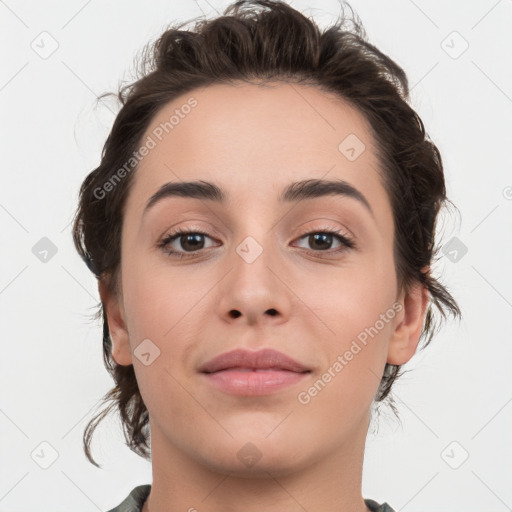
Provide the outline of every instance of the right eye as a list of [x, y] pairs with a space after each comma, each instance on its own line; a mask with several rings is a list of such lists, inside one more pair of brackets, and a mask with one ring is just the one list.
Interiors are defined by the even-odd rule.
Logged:
[[211, 238], [208, 234], [192, 229], [182, 229], [170, 233], [165, 236], [158, 245], [166, 253], [171, 257], [184, 258], [182, 257], [194, 256], [196, 252], [205, 248], [204, 243], [204, 237]]

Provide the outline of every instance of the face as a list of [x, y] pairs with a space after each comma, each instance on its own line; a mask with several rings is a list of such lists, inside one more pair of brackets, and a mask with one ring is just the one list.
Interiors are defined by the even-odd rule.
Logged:
[[[222, 471], [283, 473], [348, 450], [367, 433], [369, 411], [387, 361], [398, 365], [412, 357], [420, 332], [425, 296], [410, 297], [397, 290], [393, 246], [394, 228], [390, 201], [382, 183], [376, 149], [366, 121], [359, 112], [340, 99], [310, 86], [279, 83], [271, 85], [217, 85], [192, 91], [160, 109], [141, 141], [155, 143], [139, 164], [127, 199], [122, 231], [120, 289], [115, 305], [109, 304], [109, 322], [114, 343], [113, 357], [118, 364], [133, 364], [141, 393], [150, 415], [153, 451], [157, 442], [160, 450]], [[305, 372], [285, 370], [242, 371], [233, 369], [210, 374], [199, 371], [209, 360], [233, 349], [274, 349], [294, 359]], [[146, 205], [166, 183], [208, 182], [219, 188], [224, 200], [215, 197], [162, 194]], [[306, 180], [328, 180], [339, 188], [302, 188], [303, 194], [293, 194], [292, 184]], [[247, 464], [251, 456], [258, 464]]]

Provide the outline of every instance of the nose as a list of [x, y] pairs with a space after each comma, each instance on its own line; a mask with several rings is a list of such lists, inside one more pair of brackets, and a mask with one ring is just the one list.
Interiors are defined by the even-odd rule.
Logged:
[[254, 239], [247, 237], [236, 249], [229, 261], [230, 269], [225, 278], [221, 281], [218, 291], [220, 295], [217, 308], [217, 312], [224, 322], [243, 324], [252, 326], [267, 324], [277, 325], [286, 322], [290, 315], [292, 305], [293, 293], [287, 284], [287, 276], [276, 255], [261, 245]]

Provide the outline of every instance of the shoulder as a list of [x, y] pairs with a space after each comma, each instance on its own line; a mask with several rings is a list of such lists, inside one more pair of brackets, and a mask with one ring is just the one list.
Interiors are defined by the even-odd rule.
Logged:
[[123, 501], [123, 502], [114, 508], [107, 512], [141, 512], [142, 507], [151, 490], [151, 484], [146, 484], [135, 487]]
[[[142, 507], [150, 492], [151, 488], [151, 484], [144, 484], [134, 488], [124, 500], [117, 506], [106, 512], [141, 512]], [[368, 508], [373, 512], [396, 512], [385, 502], [381, 504], [371, 499], [363, 499]]]
[[385, 502], [381, 504], [380, 504], [374, 500], [370, 499], [364, 499], [364, 501], [368, 508], [373, 512], [396, 512]]

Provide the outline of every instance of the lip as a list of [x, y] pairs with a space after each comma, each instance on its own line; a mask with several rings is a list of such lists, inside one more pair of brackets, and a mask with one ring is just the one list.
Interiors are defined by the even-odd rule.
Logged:
[[270, 394], [297, 383], [303, 379], [311, 372], [309, 368], [290, 357], [276, 350], [267, 348], [255, 352], [242, 349], [237, 349], [221, 354], [199, 367], [199, 371], [203, 374], [210, 384], [218, 389], [231, 394], [253, 396]]
[[236, 368], [251, 369], [265, 369], [286, 370], [299, 373], [309, 371], [309, 368], [283, 353], [273, 349], [268, 348], [255, 351], [251, 351], [243, 349], [236, 349], [219, 355], [199, 367], [199, 371], [205, 373], [211, 373], [223, 370]]

